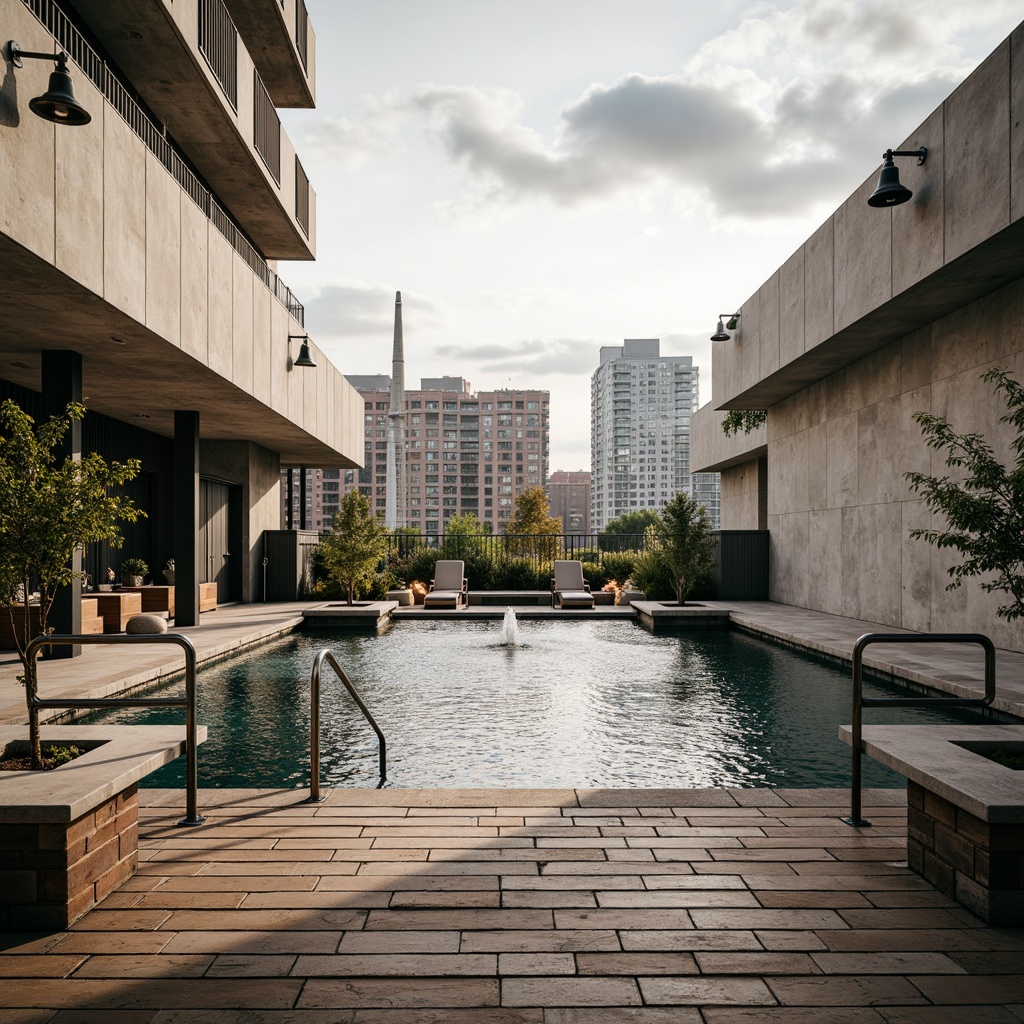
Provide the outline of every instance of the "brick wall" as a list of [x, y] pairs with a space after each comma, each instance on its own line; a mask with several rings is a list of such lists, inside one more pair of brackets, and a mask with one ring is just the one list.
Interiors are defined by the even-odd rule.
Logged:
[[1019, 924], [1024, 918], [1024, 824], [987, 823], [908, 779], [908, 865], [939, 890], [956, 899], [987, 922], [993, 924]]
[[138, 864], [138, 786], [133, 785], [70, 824], [0, 824], [0, 931], [66, 928], [133, 874]]

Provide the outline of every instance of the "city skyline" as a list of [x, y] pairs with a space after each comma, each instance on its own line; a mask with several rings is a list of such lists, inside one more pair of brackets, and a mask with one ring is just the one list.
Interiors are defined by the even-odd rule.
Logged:
[[589, 466], [589, 375], [601, 348], [627, 337], [661, 337], [666, 350], [689, 354], [709, 378], [711, 333], [719, 313], [730, 312], [879, 166], [882, 152], [907, 135], [1019, 21], [1019, 4], [997, 0], [978, 5], [910, 0], [897, 8], [868, 2], [738, 2], [706, 6], [649, 0], [638, 10], [617, 0], [493, 1], [443, 0], [427, 5], [398, 0], [358, 6], [308, 0], [320, 50], [318, 110], [282, 113], [317, 193], [318, 263], [282, 263], [281, 274], [307, 307], [307, 329], [344, 373], [388, 372], [394, 291], [403, 290], [408, 377], [463, 374], [481, 389], [526, 385], [550, 389], [554, 469]]

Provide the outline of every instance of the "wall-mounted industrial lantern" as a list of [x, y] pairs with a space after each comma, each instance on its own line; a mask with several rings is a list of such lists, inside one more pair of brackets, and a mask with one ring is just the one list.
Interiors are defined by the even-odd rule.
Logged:
[[[738, 321], [741, 316], [740, 312], [732, 314], [719, 314], [716, 332], [709, 339], [714, 342], [726, 341], [730, 340], [730, 334], [726, 331], [735, 331], [738, 325]], [[728, 321], [723, 324], [723, 320], [727, 317], [729, 317]]]
[[292, 340], [301, 340], [298, 358], [291, 362], [289, 366], [310, 367], [315, 368], [317, 364], [311, 358], [308, 333], [303, 335], [288, 335], [289, 349], [289, 359], [290, 357], [290, 344]]
[[885, 152], [877, 187], [868, 199], [868, 205], [875, 207], [888, 207], [905, 203], [911, 198], [913, 193], [900, 182], [898, 169], [894, 162], [893, 157], [917, 157], [918, 165], [924, 165], [927, 155], [927, 148], [923, 146], [916, 150], [899, 151], [890, 149]]
[[54, 61], [56, 67], [50, 75], [48, 89], [44, 94], [29, 101], [29, 108], [41, 118], [59, 124], [80, 126], [90, 123], [92, 117], [78, 102], [74, 92], [73, 82], [67, 67], [67, 54], [62, 51], [56, 54], [51, 53], [23, 51], [15, 40], [6, 43], [6, 55], [13, 67], [22, 68], [24, 59], [41, 59]]

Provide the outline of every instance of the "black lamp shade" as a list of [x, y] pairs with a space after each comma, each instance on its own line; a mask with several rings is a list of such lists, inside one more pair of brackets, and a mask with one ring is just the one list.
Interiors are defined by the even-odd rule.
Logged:
[[716, 332], [709, 339], [714, 342], [725, 341], [730, 340], [730, 336], [725, 330], [722, 319], [718, 319]]
[[875, 207], [885, 207], [898, 205], [906, 202], [911, 198], [913, 193], [900, 182], [898, 169], [895, 165], [891, 156], [887, 155], [881, 170], [877, 187], [868, 199], [868, 205]]
[[300, 346], [298, 357], [294, 362], [294, 366], [315, 368], [317, 364], [312, 360], [308, 341], [304, 340]]
[[63, 62], [50, 74], [48, 90], [43, 95], [30, 100], [29, 105], [30, 109], [41, 118], [57, 123], [78, 126], [88, 124], [91, 120], [91, 115], [78, 104], [74, 91], [72, 79]]

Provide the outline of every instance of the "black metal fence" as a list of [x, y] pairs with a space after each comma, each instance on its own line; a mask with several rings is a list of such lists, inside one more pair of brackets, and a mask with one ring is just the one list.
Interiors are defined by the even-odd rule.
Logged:
[[477, 534], [451, 534], [445, 535], [403, 533], [388, 535], [389, 552], [405, 558], [422, 550], [440, 551], [445, 558], [463, 558], [470, 555], [485, 556], [494, 561], [511, 558], [526, 559], [537, 564], [555, 559], [575, 559], [600, 563], [604, 555], [622, 552], [638, 552], [646, 549], [647, 541], [644, 534], [626, 535], [599, 535], [547, 534], [543, 535]]
[[237, 57], [238, 35], [235, 25], [222, 0], [199, 0], [199, 48], [232, 107], [237, 110]]

